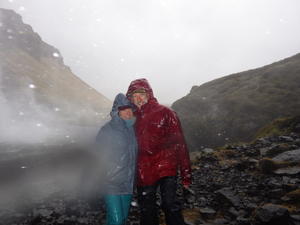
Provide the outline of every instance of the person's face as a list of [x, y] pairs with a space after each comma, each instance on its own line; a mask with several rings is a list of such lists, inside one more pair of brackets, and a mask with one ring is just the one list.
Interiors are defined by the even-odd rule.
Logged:
[[148, 98], [149, 98], [147, 93], [135, 93], [133, 94], [131, 99], [134, 104], [139, 108], [143, 105], [147, 103], [148, 102]]
[[133, 112], [131, 108], [126, 108], [128, 109], [120, 110], [119, 113], [120, 118], [124, 119], [125, 120], [129, 120], [133, 118]]

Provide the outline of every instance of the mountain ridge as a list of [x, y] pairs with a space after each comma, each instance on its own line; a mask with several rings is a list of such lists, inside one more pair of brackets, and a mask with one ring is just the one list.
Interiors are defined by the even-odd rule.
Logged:
[[199, 86], [193, 86], [189, 94], [173, 103], [172, 107], [177, 111], [182, 121], [183, 127], [186, 132], [186, 137], [189, 144], [192, 149], [200, 149], [203, 147], [214, 147], [221, 146], [227, 143], [245, 141], [249, 141], [255, 136], [255, 132], [268, 123], [279, 117], [294, 116], [300, 113], [300, 102], [299, 98], [300, 94], [300, 53], [283, 60], [258, 68], [232, 74], [206, 83]]
[[[56, 141], [57, 138], [74, 142], [75, 137], [84, 132], [86, 136], [92, 136], [97, 128], [107, 119], [112, 103], [110, 100], [83, 81], [72, 72], [69, 66], [65, 65], [61, 54], [59, 50], [43, 41], [39, 34], [35, 32], [30, 25], [23, 23], [21, 16], [12, 10], [0, 9], [0, 105], [1, 109], [0, 114], [0, 142], [21, 143], [33, 142], [38, 143], [48, 139], [52, 136], [51, 141]], [[91, 127], [90, 131], [86, 131], [86, 127]]]

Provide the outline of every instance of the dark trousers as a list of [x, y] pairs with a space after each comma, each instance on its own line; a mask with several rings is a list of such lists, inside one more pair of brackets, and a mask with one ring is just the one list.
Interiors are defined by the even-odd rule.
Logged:
[[140, 221], [140, 225], [159, 225], [158, 213], [158, 209], [156, 203], [156, 196], [157, 188], [160, 187], [161, 198], [162, 202], [162, 208], [164, 212], [167, 225], [185, 225], [181, 211], [181, 205], [177, 198], [176, 194], [177, 186], [177, 178], [172, 176], [169, 177], [165, 177], [160, 179], [155, 185], [147, 186], [140, 186], [137, 188], [138, 194], [138, 200], [140, 208], [141, 216]]

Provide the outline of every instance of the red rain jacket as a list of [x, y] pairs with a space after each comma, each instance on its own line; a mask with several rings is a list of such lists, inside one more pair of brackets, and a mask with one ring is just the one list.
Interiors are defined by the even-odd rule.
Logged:
[[146, 79], [138, 79], [131, 82], [127, 92], [127, 97], [130, 98], [132, 92], [138, 89], [144, 89], [149, 94], [149, 98], [148, 102], [136, 111], [136, 119], [135, 128], [138, 145], [137, 186], [146, 186], [155, 184], [160, 178], [167, 176], [176, 176], [179, 169], [183, 185], [190, 185], [191, 181], [191, 171], [189, 154], [182, 131], [180, 122], [175, 112], [164, 106], [159, 104], [155, 98], [154, 98], [152, 89]]

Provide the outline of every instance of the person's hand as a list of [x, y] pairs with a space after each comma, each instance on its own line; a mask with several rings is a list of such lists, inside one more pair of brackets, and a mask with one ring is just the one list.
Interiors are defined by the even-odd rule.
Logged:
[[189, 185], [183, 185], [184, 188], [187, 189], [189, 188]]
[[186, 194], [190, 194], [195, 195], [195, 192], [188, 186], [190, 185], [183, 185], [184, 191]]
[[189, 204], [194, 203], [196, 200], [195, 192], [188, 186], [190, 185], [183, 185], [183, 191], [184, 201]]

